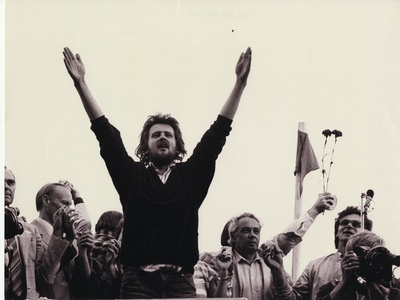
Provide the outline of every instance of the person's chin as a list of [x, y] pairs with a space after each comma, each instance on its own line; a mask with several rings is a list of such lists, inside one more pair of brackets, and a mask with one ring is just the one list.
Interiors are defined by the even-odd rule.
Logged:
[[353, 233], [343, 233], [342, 235], [342, 239], [347, 240], [355, 234]]
[[4, 199], [5, 206], [9, 206], [11, 205], [13, 201], [11, 197], [9, 196], [5, 196]]
[[161, 158], [161, 159], [164, 158], [170, 157], [171, 155], [169, 151], [165, 149], [161, 149], [157, 152], [157, 156]]
[[174, 159], [172, 155], [168, 153], [163, 153], [165, 154], [161, 154], [157, 155], [150, 160], [157, 166], [163, 165], [167, 165], [171, 163]]
[[248, 245], [249, 247], [254, 249], [258, 249], [258, 245], [259, 246], [257, 242], [249, 242]]

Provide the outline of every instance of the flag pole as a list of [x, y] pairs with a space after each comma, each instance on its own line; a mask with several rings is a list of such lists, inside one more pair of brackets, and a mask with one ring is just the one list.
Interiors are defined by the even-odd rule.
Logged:
[[[300, 190], [301, 184], [301, 176], [300, 172], [296, 172], [295, 189], [295, 196], [294, 219], [296, 219], [300, 218], [302, 211], [302, 203], [301, 188]], [[300, 244], [297, 245], [297, 246], [293, 248], [292, 253], [292, 280], [296, 282], [299, 272], [300, 249]], [[303, 122], [299, 122], [298, 125], [298, 129], [299, 131], [306, 132], [306, 124]]]

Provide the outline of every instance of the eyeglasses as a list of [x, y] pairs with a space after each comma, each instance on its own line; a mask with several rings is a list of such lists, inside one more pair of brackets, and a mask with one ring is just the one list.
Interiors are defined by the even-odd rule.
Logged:
[[339, 225], [344, 226], [346, 226], [350, 224], [351, 222], [351, 225], [355, 228], [361, 228], [361, 223], [360, 221], [344, 219], [340, 221]]

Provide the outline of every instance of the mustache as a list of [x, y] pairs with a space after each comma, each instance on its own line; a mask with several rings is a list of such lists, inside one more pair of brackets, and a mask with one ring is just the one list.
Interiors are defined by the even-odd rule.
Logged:
[[167, 140], [163, 139], [164, 140], [160, 140], [157, 144], [157, 146], [158, 148], [166, 146], [167, 147], [169, 147], [169, 142]]

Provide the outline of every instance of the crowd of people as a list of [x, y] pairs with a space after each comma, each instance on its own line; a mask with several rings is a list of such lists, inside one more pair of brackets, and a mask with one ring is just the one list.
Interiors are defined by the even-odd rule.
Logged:
[[320, 194], [312, 207], [302, 216], [294, 221], [282, 232], [260, 244], [261, 223], [253, 213], [245, 212], [228, 220], [221, 233], [221, 250], [198, 254], [198, 211], [206, 196], [214, 175], [216, 161], [231, 130], [231, 126], [250, 72], [252, 53], [250, 48], [241, 54], [235, 68], [236, 81], [232, 90], [215, 121], [205, 133], [189, 158], [183, 162], [186, 151], [178, 121], [169, 115], [158, 114], [148, 117], [143, 127], [136, 153], [140, 161], [135, 161], [126, 151], [119, 131], [107, 119], [87, 86], [85, 79], [85, 67], [79, 54], [75, 54], [68, 48], [63, 48], [64, 62], [91, 122], [91, 128], [99, 142], [100, 152], [120, 198], [123, 213], [108, 210], [102, 214], [93, 229], [84, 201], [75, 185], [65, 180], [45, 184], [36, 194], [37, 218], [30, 223], [21, 217], [12, 205], [16, 186], [16, 178], [9, 168], [4, 168], [5, 190], [5, 299], [109, 299], [182, 298], [246, 298], [250, 300], [279, 299], [400, 299], [400, 282], [393, 277], [372, 281], [362, 276], [361, 258], [355, 254], [359, 246], [366, 251], [377, 246], [385, 247], [383, 239], [372, 233], [372, 222], [356, 207], [348, 207], [339, 213], [334, 225], [334, 239], [337, 252], [310, 262], [295, 283], [284, 269], [283, 259], [304, 237], [318, 215], [336, 205], [337, 198], [328, 192]]

